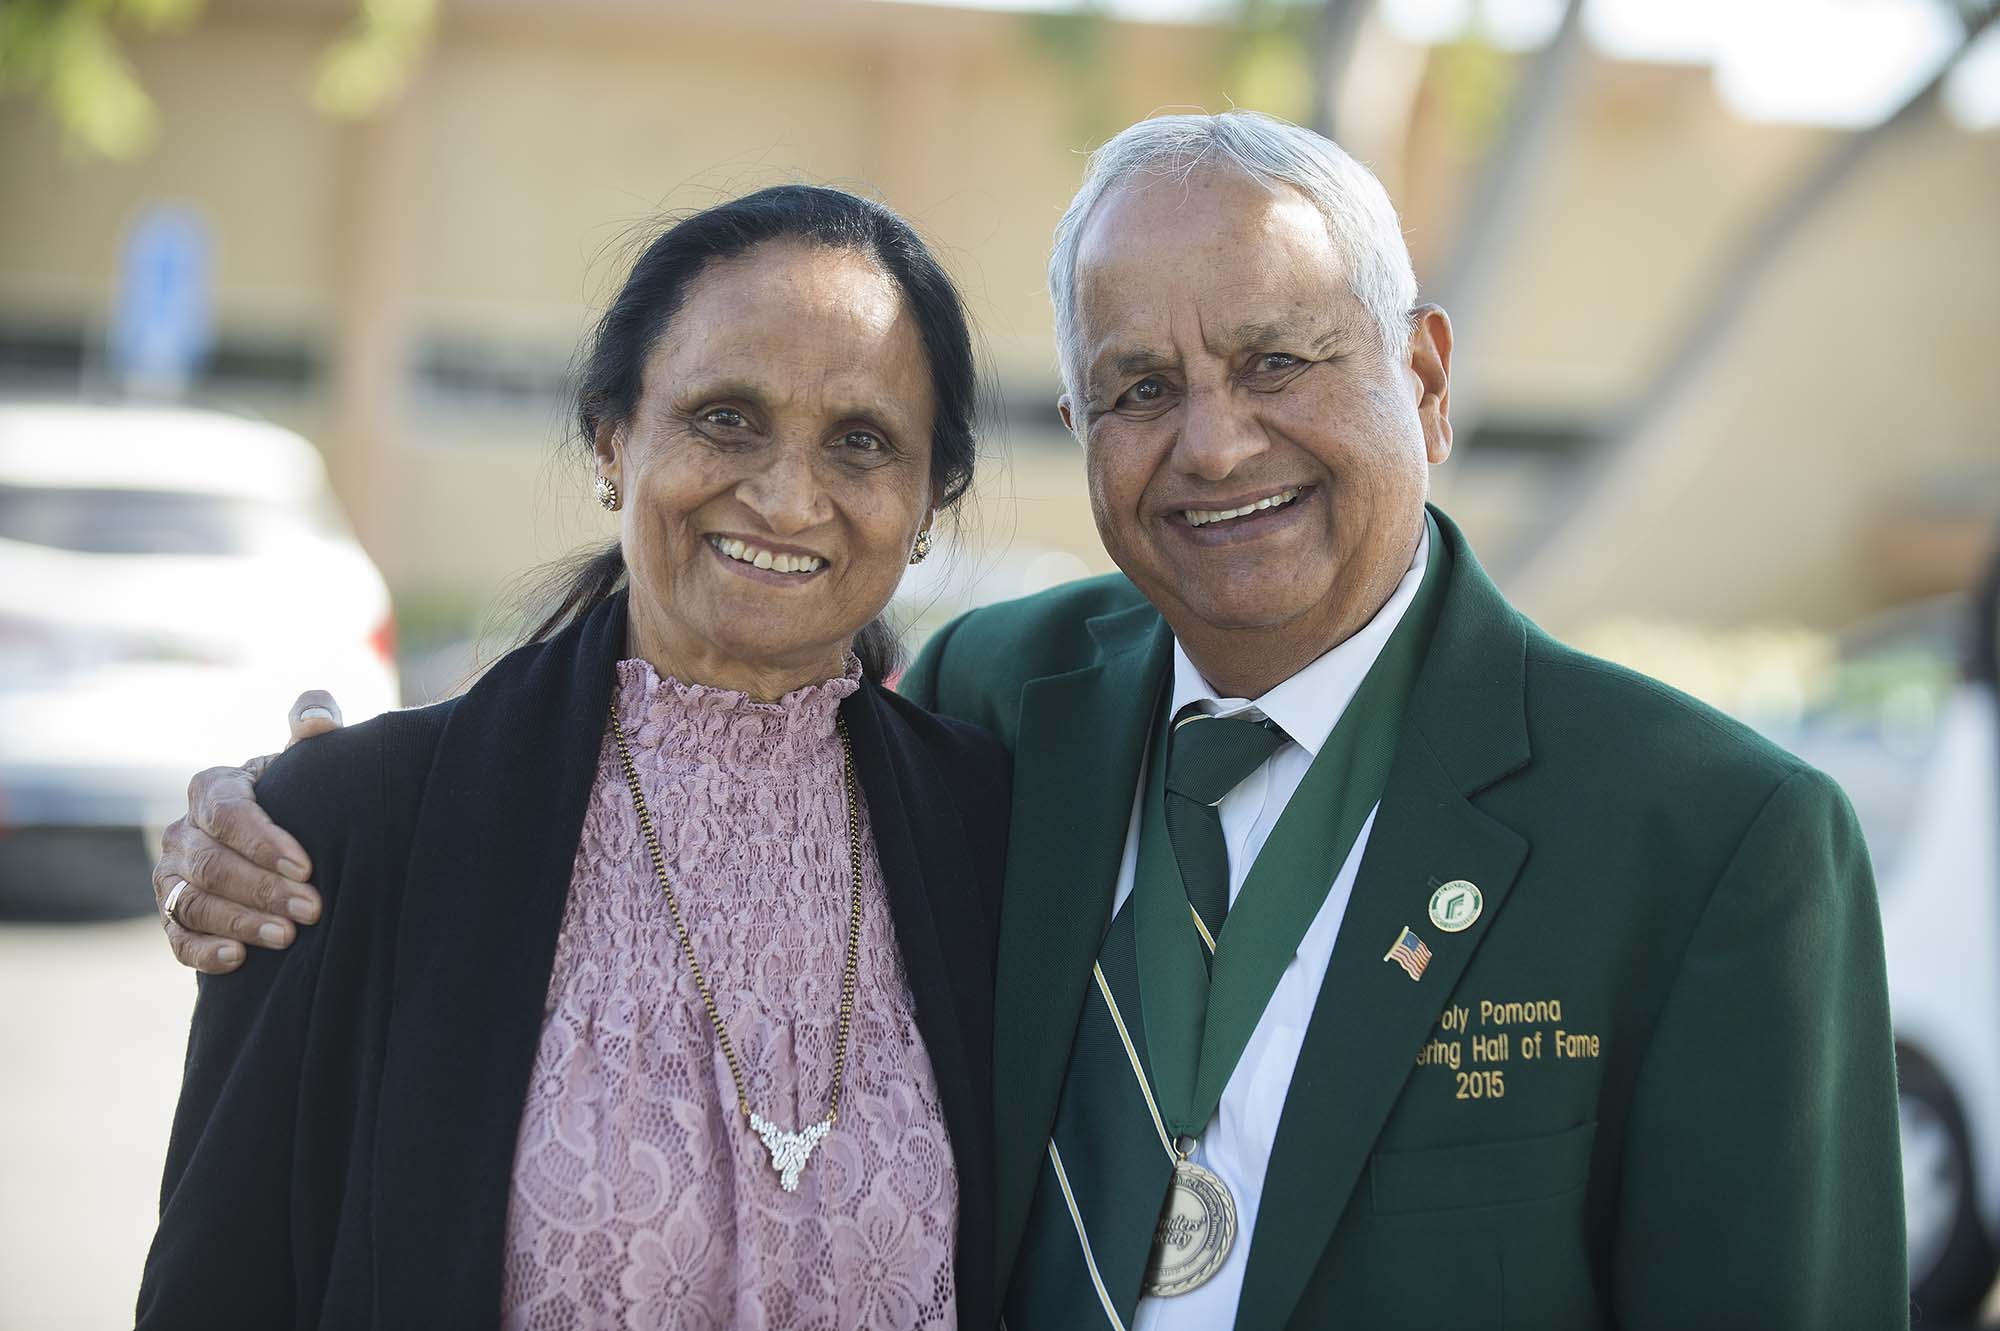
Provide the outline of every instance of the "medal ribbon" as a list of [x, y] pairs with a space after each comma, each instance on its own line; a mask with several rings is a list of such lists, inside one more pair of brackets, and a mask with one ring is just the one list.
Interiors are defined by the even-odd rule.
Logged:
[[1429, 557], [1416, 597], [1392, 633], [1284, 810], [1228, 913], [1212, 961], [1206, 961], [1165, 825], [1165, 731], [1155, 742], [1145, 798], [1133, 899], [1139, 985], [1153, 1089], [1163, 1122], [1174, 1137], [1198, 1138], [1212, 1118], [1242, 1051], [1387, 782], [1401, 731], [1401, 718], [1431, 636], [1449, 557], [1428, 513]]

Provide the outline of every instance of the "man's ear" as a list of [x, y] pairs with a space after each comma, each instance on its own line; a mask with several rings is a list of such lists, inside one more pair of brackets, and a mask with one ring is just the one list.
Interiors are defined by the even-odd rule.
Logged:
[[1449, 415], [1450, 397], [1450, 366], [1454, 339], [1449, 317], [1439, 305], [1425, 303], [1414, 310], [1408, 365], [1409, 380], [1423, 431], [1428, 462], [1435, 465], [1446, 461], [1452, 449], [1452, 428]]

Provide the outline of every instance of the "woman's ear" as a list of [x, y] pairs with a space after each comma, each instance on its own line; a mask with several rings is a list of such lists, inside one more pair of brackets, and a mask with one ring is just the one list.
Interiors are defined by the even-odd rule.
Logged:
[[598, 475], [610, 478], [615, 484], [620, 478], [620, 471], [622, 444], [619, 431], [612, 423], [605, 421], [596, 426], [592, 442], [592, 451], [595, 459], [594, 468]]

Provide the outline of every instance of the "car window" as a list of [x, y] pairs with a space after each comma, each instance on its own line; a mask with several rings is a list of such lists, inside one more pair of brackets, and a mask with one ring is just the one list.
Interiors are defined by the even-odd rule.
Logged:
[[0, 538], [75, 552], [99, 554], [229, 555], [250, 553], [302, 531], [326, 532], [329, 519], [322, 513], [233, 496], [152, 490], [0, 485]]

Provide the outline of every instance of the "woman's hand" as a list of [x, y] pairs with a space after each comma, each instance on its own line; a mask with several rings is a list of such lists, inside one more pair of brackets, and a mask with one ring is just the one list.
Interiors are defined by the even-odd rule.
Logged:
[[[153, 884], [169, 944], [180, 963], [207, 973], [228, 973], [242, 964], [245, 944], [281, 950], [293, 941], [296, 925], [317, 920], [321, 899], [307, 882], [312, 869], [308, 855], [295, 839], [272, 822], [255, 802], [254, 785], [273, 756], [252, 758], [240, 767], [216, 767], [197, 774], [189, 784], [189, 813], [165, 829], [162, 857], [153, 869]], [[325, 691], [306, 691], [289, 712], [289, 745], [342, 727], [339, 704]], [[167, 897], [182, 879], [188, 884], [176, 901], [172, 920], [164, 915]]]

